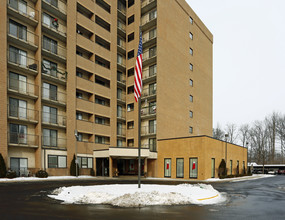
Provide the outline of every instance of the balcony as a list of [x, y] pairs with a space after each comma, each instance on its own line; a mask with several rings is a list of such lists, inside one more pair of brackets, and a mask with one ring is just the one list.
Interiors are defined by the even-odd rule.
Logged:
[[157, 1], [155, 0], [142, 0], [141, 9], [141, 14], [144, 14], [149, 11], [155, 8], [157, 4]]
[[157, 110], [156, 106], [150, 106], [148, 107], [142, 108], [141, 111], [141, 118], [145, 118], [143, 119], [154, 117], [156, 116], [156, 112]]
[[37, 26], [38, 23], [39, 13], [35, 8], [25, 5], [26, 6], [20, 5], [18, 0], [9, 0], [8, 3], [8, 8], [7, 12], [14, 17], [23, 22], [33, 26], [33, 27]]
[[154, 29], [146, 33], [142, 36], [143, 47], [146, 48], [156, 44], [157, 40], [157, 38], [156, 29]]
[[117, 22], [117, 26], [118, 34], [124, 38], [125, 38], [126, 34], [126, 25], [122, 22], [118, 20]]
[[30, 50], [35, 51], [38, 49], [39, 39], [38, 35], [34, 34], [34, 33], [27, 30], [22, 30], [21, 28], [17, 27], [17, 29], [15, 33], [12, 32], [12, 30], [10, 30], [10, 26], [8, 23], [8, 41], [16, 45], [24, 48]]
[[63, 47], [53, 43], [49, 42], [45, 42], [43, 37], [42, 46], [42, 54], [52, 59], [54, 59], [60, 62], [65, 62], [66, 60], [66, 48]]
[[156, 68], [155, 70], [145, 69], [147, 70], [143, 70], [142, 77], [144, 83], [153, 82], [151, 81], [156, 81], [156, 77], [157, 73], [156, 72]]
[[125, 88], [126, 84], [126, 76], [123, 74], [117, 74], [117, 83]]
[[126, 101], [126, 94], [124, 93], [117, 93], [117, 101], [121, 103], [125, 103]]
[[125, 120], [126, 118], [126, 112], [124, 110], [121, 110], [117, 111], [117, 119], [121, 120]]
[[46, 112], [42, 111], [42, 124], [45, 125], [58, 128], [58, 127], [61, 128], [66, 128], [66, 116], [55, 114], [51, 114], [50, 112]]
[[38, 148], [39, 146], [39, 136], [37, 135], [32, 134], [20, 133], [8, 132], [8, 145], [14, 147], [21, 147], [34, 148]]
[[42, 144], [43, 148], [47, 149], [51, 148], [52, 149], [61, 149], [65, 150], [66, 148], [66, 139], [64, 138], [53, 138], [49, 136], [42, 136]]
[[122, 41], [124, 40], [119, 40], [117, 43], [117, 51], [123, 54], [127, 53], [126, 52], [126, 42]]
[[39, 92], [39, 88], [38, 86], [28, 82], [16, 79], [8, 78], [8, 89], [9, 93], [16, 94], [14, 95], [20, 96], [26, 98], [37, 99], [38, 97]]
[[125, 58], [117, 58], [117, 65], [120, 70], [124, 72], [126, 68], [126, 62]]
[[156, 11], [148, 13], [146, 15], [142, 16], [141, 21], [142, 27], [142, 31], [148, 30], [149, 29], [155, 26], [156, 26], [157, 20], [157, 15]]
[[34, 124], [38, 123], [38, 120], [39, 116], [38, 111], [33, 109], [23, 108], [18, 106], [10, 105], [8, 103], [8, 118], [11, 120], [13, 120], [25, 122], [34, 123]]
[[66, 93], [57, 91], [50, 90], [49, 88], [44, 88], [43, 86], [42, 91], [42, 101], [47, 102], [51, 104], [57, 105], [60, 106], [65, 106], [66, 104]]
[[149, 99], [157, 97], [156, 96], [156, 89], [150, 88], [145, 88], [147, 89], [143, 89], [142, 94], [142, 99], [147, 98]]
[[141, 146], [141, 148], [148, 149], [149, 149], [150, 152], [157, 152], [157, 149], [156, 144], [145, 144]]
[[43, 9], [44, 9], [51, 13], [57, 17], [63, 19], [61, 20], [66, 20], [66, 15], [67, 11], [66, 2], [60, 0], [54, 1], [46, 0], [42, 0], [42, 5]]
[[143, 65], [145, 65], [146, 66], [156, 62], [157, 55], [156, 48], [157, 47], [151, 47], [153, 48], [150, 48], [147, 50], [143, 52]]
[[120, 2], [118, 2], [117, 9], [118, 13], [118, 17], [124, 20], [126, 19], [126, 6]]
[[42, 62], [42, 79], [48, 80], [48, 81], [64, 85], [66, 84], [67, 74], [66, 70], [56, 67], [58, 68], [50, 68], [46, 67]]
[[156, 134], [156, 126], [150, 126], [152, 127], [146, 126], [142, 126], [141, 129], [141, 135], [144, 136], [155, 136]]
[[58, 26], [57, 27], [52, 24], [47, 24], [43, 22], [45, 21], [42, 21], [42, 28], [43, 32], [47, 33], [51, 36], [62, 41], [65, 41], [66, 39], [66, 34], [67, 30], [66, 25], [62, 24], [63, 23], [58, 22]]
[[38, 72], [38, 64], [39, 64], [37, 60], [33, 58], [26, 56], [16, 52], [8, 50], [8, 67], [9, 67], [21, 72], [35, 76]]
[[126, 137], [126, 129], [124, 128], [118, 128], [117, 131], [117, 136], [120, 137]]

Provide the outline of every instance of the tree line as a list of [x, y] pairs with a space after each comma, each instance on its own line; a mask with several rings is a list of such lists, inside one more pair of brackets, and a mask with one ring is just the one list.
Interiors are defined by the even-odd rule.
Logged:
[[243, 124], [239, 126], [233, 123], [228, 123], [225, 128], [221, 128], [219, 124], [213, 130], [213, 137], [220, 140], [224, 140], [230, 143], [241, 145], [248, 148], [248, 162], [254, 162], [258, 164], [280, 164], [285, 162], [284, 154], [285, 146], [285, 114], [281, 114], [274, 111], [273, 113], [269, 115], [263, 120], [255, 121], [250, 124]]

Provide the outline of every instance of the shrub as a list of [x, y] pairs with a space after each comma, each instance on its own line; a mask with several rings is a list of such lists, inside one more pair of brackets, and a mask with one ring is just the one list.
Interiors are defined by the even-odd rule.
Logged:
[[44, 170], [40, 170], [36, 172], [36, 177], [41, 178], [47, 178], [48, 177], [48, 173]]
[[[76, 176], [76, 165], [75, 160], [75, 156], [74, 154], [73, 160], [71, 161], [70, 172], [71, 177], [72, 176]], [[77, 171], [78, 169], [78, 176], [79, 174], [79, 167], [77, 163], [77, 169], [78, 167]]]
[[7, 173], [5, 162], [3, 158], [1, 152], [0, 155], [0, 178], [2, 178], [6, 177], [6, 173]]
[[219, 166], [218, 170], [218, 174], [219, 178], [224, 178], [228, 175], [227, 174], [226, 164], [224, 159], [223, 158]]
[[9, 169], [6, 175], [6, 177], [10, 179], [18, 177], [17, 176], [16, 171], [10, 170]]
[[95, 176], [95, 172], [94, 169], [90, 169], [90, 174], [91, 176]]

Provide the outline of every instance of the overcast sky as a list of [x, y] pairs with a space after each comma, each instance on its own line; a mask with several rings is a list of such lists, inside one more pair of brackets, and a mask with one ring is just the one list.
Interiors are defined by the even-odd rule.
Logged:
[[285, 113], [285, 15], [285, 0], [186, 0], [191, 7], [205, 24], [214, 36], [213, 69], [214, 79], [213, 86], [213, 125], [215, 128], [218, 122], [223, 128], [228, 122], [237, 124], [250, 123], [256, 120], [263, 120], [266, 115], [270, 114], [274, 111]]

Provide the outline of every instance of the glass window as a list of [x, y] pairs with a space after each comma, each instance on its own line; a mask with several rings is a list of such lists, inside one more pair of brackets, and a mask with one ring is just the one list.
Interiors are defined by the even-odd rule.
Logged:
[[14, 124], [10, 124], [10, 143], [17, 144], [27, 144], [27, 126], [25, 125]]
[[57, 147], [57, 130], [45, 129], [43, 129], [43, 144], [44, 146]]
[[194, 87], [193, 86], [193, 80], [191, 78], [189, 81], [190, 86]]
[[191, 94], [189, 97], [190, 102], [193, 102], [193, 96]]
[[123, 147], [123, 141], [121, 139], [117, 139], [117, 147]]
[[190, 31], [189, 35], [191, 40], [193, 40], [193, 35]]
[[156, 93], [156, 83], [151, 83], [153, 84], [149, 84], [149, 95], [157, 94]]
[[9, 98], [9, 116], [16, 117], [24, 119], [28, 118], [27, 117], [27, 103], [26, 101], [12, 98]]
[[192, 56], [193, 54], [193, 49], [191, 47], [189, 51]]
[[151, 20], [157, 17], [157, 11], [155, 10], [149, 13], [149, 20]]
[[26, 67], [27, 65], [27, 52], [19, 49], [12, 46], [10, 46], [9, 49], [9, 61]]
[[43, 48], [51, 52], [52, 53], [57, 54], [57, 41], [56, 41], [45, 36], [43, 36]]
[[193, 24], [193, 19], [190, 15], [189, 19], [191, 24]]
[[67, 165], [66, 156], [58, 156], [58, 168], [66, 168]]
[[156, 37], [156, 28], [155, 28], [149, 31], [149, 39], [151, 39], [155, 37]]
[[48, 155], [48, 168], [66, 168], [67, 164], [66, 156], [49, 155]]
[[47, 106], [43, 106], [43, 122], [54, 124], [57, 124], [57, 108]]
[[192, 72], [193, 70], [193, 65], [190, 63], [189, 67]]
[[13, 35], [15, 37], [26, 41], [27, 39], [27, 27], [20, 24], [12, 20], [9, 20], [9, 34]]
[[164, 176], [167, 177], [171, 177], [171, 159], [165, 159], [164, 162]]
[[156, 138], [149, 138], [149, 147], [150, 151], [154, 152], [158, 151], [156, 149]]
[[190, 158], [190, 168], [189, 166], [190, 174], [190, 178], [198, 178], [198, 158]]
[[232, 175], [232, 160], [230, 160], [230, 175]]
[[57, 77], [57, 64], [48, 60], [45, 60], [44, 58], [43, 62], [43, 66], [42, 64], [43, 68], [41, 69], [43, 69], [43, 73], [56, 77]]
[[156, 64], [149, 67], [149, 76], [152, 76], [156, 74], [157, 72], [157, 65]]
[[150, 120], [149, 123], [149, 133], [151, 134], [155, 134], [156, 132], [156, 120]]
[[53, 6], [56, 7], [58, 7], [58, 0], [44, 0]]
[[211, 160], [211, 178], [215, 178], [215, 160], [213, 157]]
[[189, 133], [192, 134], [193, 132], [193, 127], [190, 126], [189, 129]]
[[82, 120], [83, 118], [83, 117], [82, 113], [77, 112], [76, 115], [76, 119], [78, 120]]
[[155, 46], [151, 48], [149, 50], [149, 58], [156, 56], [156, 46]]
[[177, 158], [176, 161], [176, 177], [179, 178], [183, 178], [184, 176], [184, 159], [182, 158]]
[[192, 118], [193, 118], [193, 112], [191, 111], [189, 111], [189, 117]]

